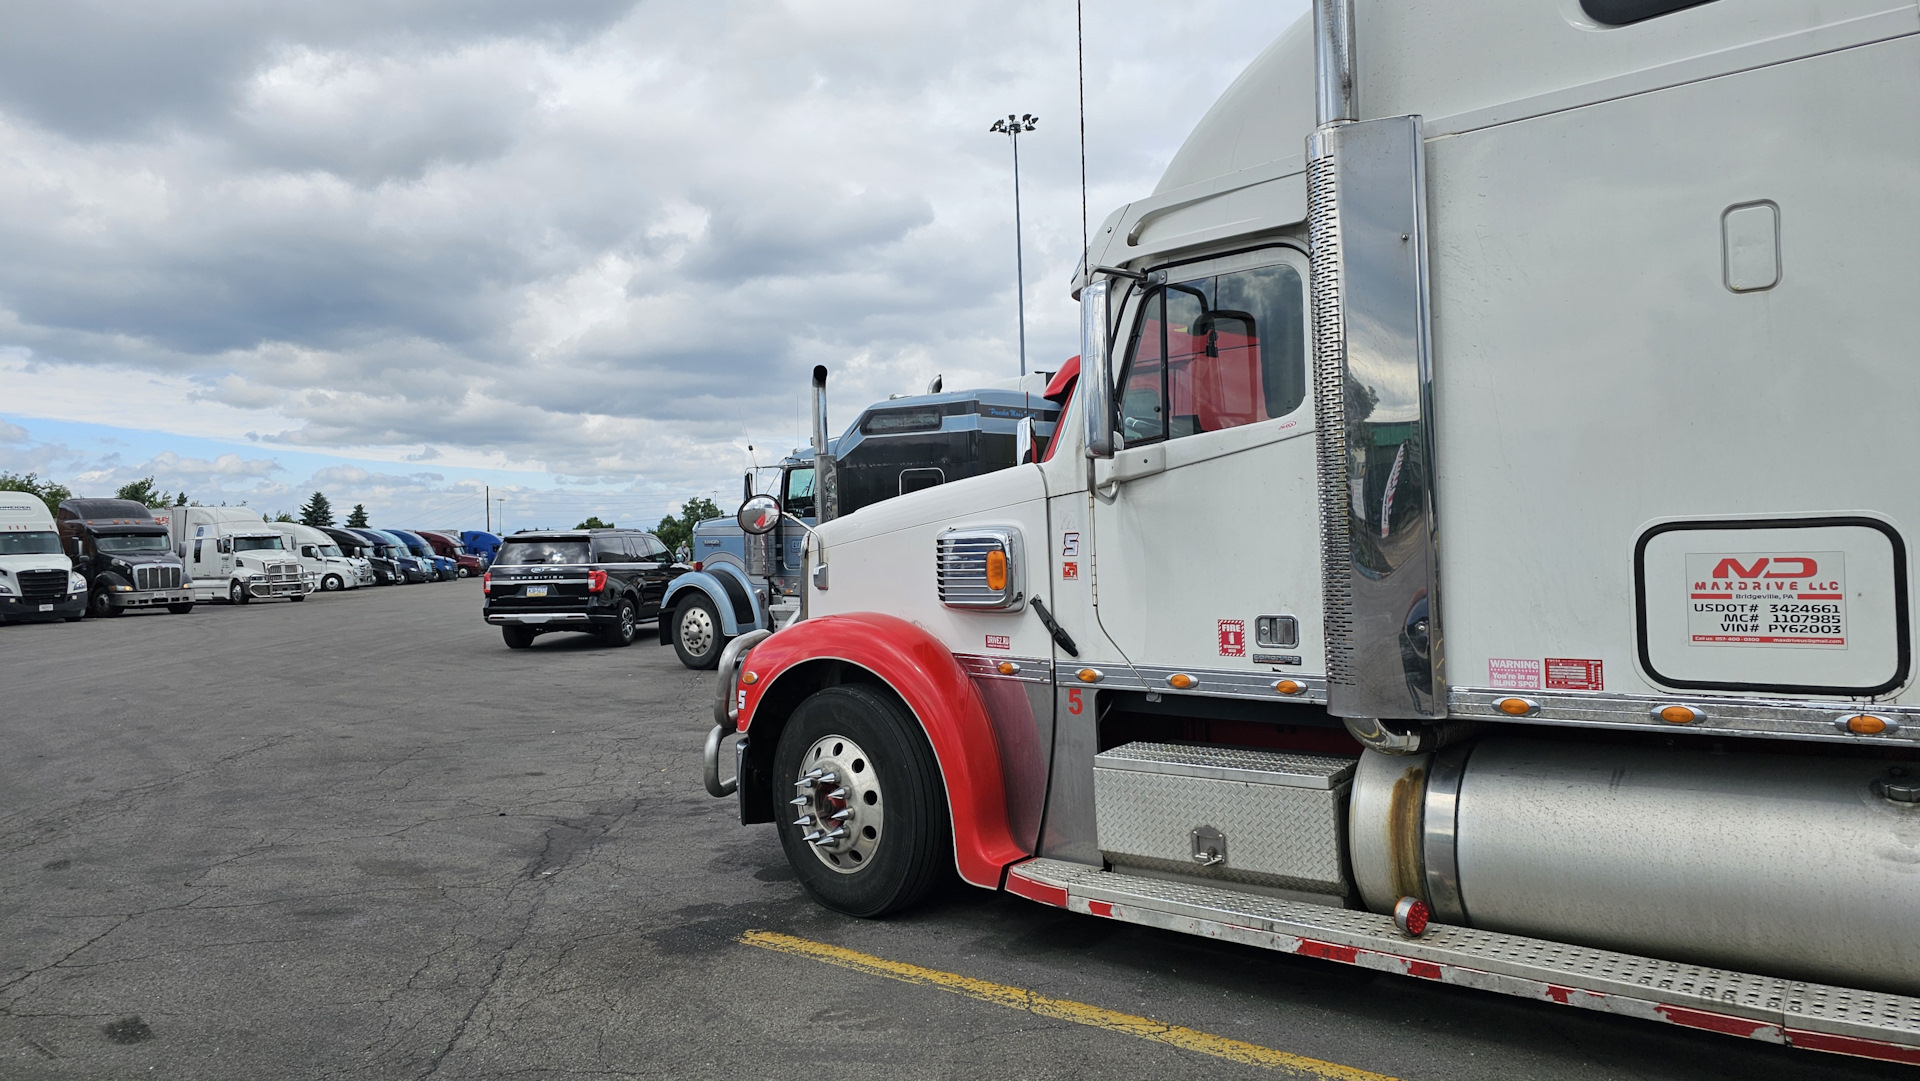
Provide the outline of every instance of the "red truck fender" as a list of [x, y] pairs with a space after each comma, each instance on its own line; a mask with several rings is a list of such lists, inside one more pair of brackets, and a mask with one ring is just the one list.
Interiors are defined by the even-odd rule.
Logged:
[[794, 624], [753, 647], [741, 667], [736, 692], [739, 730], [749, 734], [749, 767], [757, 758], [761, 771], [743, 770], [743, 790], [749, 776], [764, 777], [782, 726], [799, 702], [821, 687], [852, 681], [877, 681], [893, 691], [920, 722], [938, 761], [947, 798], [958, 872], [969, 884], [998, 890], [1005, 867], [1032, 855], [1014, 840], [1008, 825], [1002, 764], [992, 725], [972, 681], [945, 646], [922, 628], [899, 618], [877, 613], [853, 613], [818, 617]]

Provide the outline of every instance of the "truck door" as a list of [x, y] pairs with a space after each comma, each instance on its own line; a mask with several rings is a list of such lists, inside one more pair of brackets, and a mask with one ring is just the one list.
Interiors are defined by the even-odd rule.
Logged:
[[[1163, 690], [1176, 672], [1198, 679], [1196, 690], [1271, 699], [1283, 677], [1324, 677], [1320, 636], [1320, 572], [1312, 409], [1308, 394], [1307, 260], [1293, 247], [1274, 247], [1167, 267], [1132, 295], [1114, 341], [1118, 429], [1123, 449], [1095, 464], [1092, 510], [1095, 609], [1102, 628], [1127, 657], [1147, 690]], [[1325, 686], [1302, 679], [1302, 698]]]

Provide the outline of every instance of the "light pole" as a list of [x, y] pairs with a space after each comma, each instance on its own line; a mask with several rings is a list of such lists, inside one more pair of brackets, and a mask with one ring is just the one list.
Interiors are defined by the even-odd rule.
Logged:
[[1014, 193], [1016, 228], [1016, 245], [1017, 307], [1019, 315], [1019, 338], [1020, 374], [1023, 378], [1027, 372], [1025, 352], [1024, 311], [1024, 280], [1019, 189], [1018, 138], [1021, 133], [1034, 131], [1039, 117], [1025, 113], [1018, 117], [1009, 114], [1004, 120], [996, 120], [990, 127], [989, 132], [1007, 134], [1012, 146], [1014, 175]]

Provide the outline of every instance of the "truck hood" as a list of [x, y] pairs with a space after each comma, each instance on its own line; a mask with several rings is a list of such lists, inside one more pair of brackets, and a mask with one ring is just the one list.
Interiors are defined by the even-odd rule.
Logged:
[[70, 560], [66, 555], [57, 553], [0, 556], [0, 570], [7, 572], [8, 580], [22, 571], [33, 570], [55, 570], [70, 571], [72, 566]]

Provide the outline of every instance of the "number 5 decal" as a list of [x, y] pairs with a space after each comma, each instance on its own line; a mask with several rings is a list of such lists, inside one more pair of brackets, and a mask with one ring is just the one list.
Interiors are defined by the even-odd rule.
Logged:
[[1068, 694], [1068, 713], [1075, 715], [1081, 715], [1084, 706], [1081, 688], [1071, 688]]

